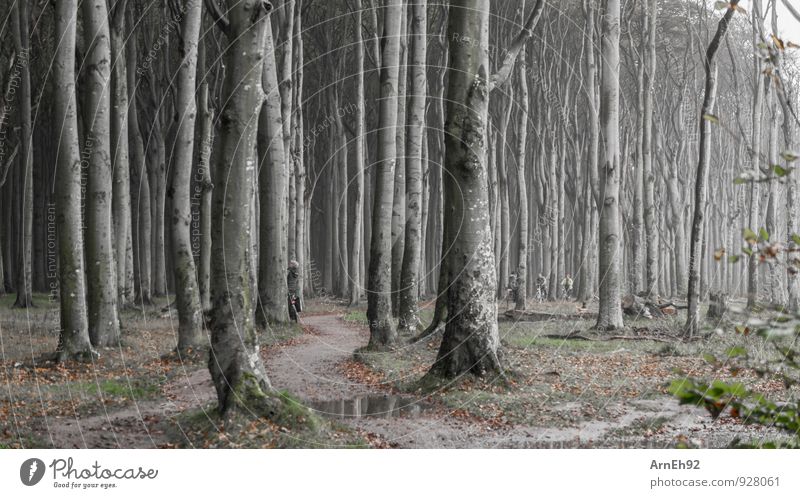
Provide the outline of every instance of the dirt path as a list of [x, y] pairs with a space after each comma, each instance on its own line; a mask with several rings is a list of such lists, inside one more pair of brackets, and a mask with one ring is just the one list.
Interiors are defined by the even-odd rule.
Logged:
[[[267, 349], [264, 353], [267, 372], [274, 388], [288, 392], [322, 414], [365, 434], [383, 446], [414, 448], [458, 448], [594, 446], [618, 447], [625, 443], [617, 437], [629, 426], [662, 416], [675, 430], [647, 442], [653, 447], [669, 447], [678, 433], [706, 430], [707, 416], [701, 411], [680, 407], [670, 398], [632, 403], [612, 407], [618, 415], [613, 421], [585, 420], [569, 427], [536, 427], [513, 425], [492, 425], [481, 419], [457, 413], [437, 402], [393, 395], [389, 390], [352, 382], [343, 374], [342, 363], [352, 359], [354, 351], [368, 343], [368, 332], [360, 328], [351, 326], [334, 314], [303, 317], [303, 324], [308, 332], [284, 345]], [[216, 398], [207, 368], [195, 366], [164, 386], [164, 398], [136, 403], [130, 407], [110, 413], [83, 418], [49, 420], [47, 431], [55, 448], [144, 448], [168, 446], [171, 441], [160, 428], [164, 421], [185, 410], [211, 406]], [[579, 410], [580, 406], [567, 403], [556, 410]]]

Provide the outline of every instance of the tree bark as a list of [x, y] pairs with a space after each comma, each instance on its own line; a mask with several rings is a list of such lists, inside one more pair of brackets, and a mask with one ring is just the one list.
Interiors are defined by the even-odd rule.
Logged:
[[399, 330], [411, 333], [416, 331], [420, 323], [418, 306], [421, 251], [422, 162], [427, 88], [426, 68], [427, 52], [427, 0], [415, 0], [412, 6], [412, 16], [410, 24], [411, 38], [410, 62], [411, 82], [406, 135], [405, 183], [406, 199], [405, 241], [400, 288], [399, 319]]
[[600, 211], [599, 234], [599, 262], [600, 296], [598, 319], [596, 328], [602, 330], [611, 330], [623, 328], [621, 305], [622, 253], [620, 249], [621, 241], [619, 194], [621, 167], [619, 152], [619, 68], [620, 4], [619, 0], [607, 0], [602, 26], [602, 65], [600, 118], [605, 145], [598, 207]]
[[659, 274], [658, 251], [659, 244], [655, 216], [655, 201], [654, 190], [655, 184], [653, 138], [653, 126], [654, 90], [656, 74], [656, 63], [657, 9], [656, 0], [647, 0], [647, 26], [646, 67], [643, 106], [642, 166], [643, 186], [643, 206], [646, 249], [646, 292], [654, 295], [658, 293], [658, 278]]
[[286, 206], [287, 184], [286, 164], [292, 164], [287, 158], [285, 147], [281, 94], [279, 89], [275, 47], [271, 23], [266, 21], [266, 30], [263, 69], [261, 77], [265, 98], [261, 106], [258, 129], [259, 172], [260, 228], [258, 311], [257, 318], [260, 325], [265, 326], [272, 323], [284, 323], [289, 320], [287, 304], [287, 237], [282, 228], [286, 225], [287, 210]]
[[[519, 311], [526, 310], [528, 270], [527, 264], [528, 258], [528, 225], [529, 221], [527, 185], [525, 173], [526, 167], [526, 157], [529, 98], [525, 60], [526, 52], [523, 47], [520, 57], [521, 61], [518, 65], [518, 102], [519, 110], [517, 131], [518, 137], [516, 156], [518, 199], [519, 218], [518, 223], [518, 255], [515, 309]], [[525, 2], [523, 0], [521, 7], [524, 13]]]
[[716, 32], [707, 49], [704, 60], [705, 78], [705, 93], [701, 112], [699, 136], [699, 154], [694, 193], [694, 210], [690, 240], [690, 249], [688, 291], [687, 299], [688, 303], [687, 320], [684, 332], [689, 338], [699, 331], [700, 312], [699, 307], [700, 285], [700, 268], [705, 237], [704, 230], [708, 176], [710, 153], [710, 140], [711, 122], [709, 118], [713, 115], [716, 97], [717, 81], [717, 64], [715, 58], [716, 53], [722, 40], [726, 34], [730, 20], [734, 13], [739, 0], [732, 0], [727, 11], [718, 24]]
[[27, 308], [33, 306], [32, 297], [32, 251], [33, 229], [33, 160], [32, 137], [30, 60], [29, 2], [13, 2], [11, 11], [13, 38], [18, 61], [20, 90], [18, 98], [19, 130], [19, 162], [22, 175], [21, 182], [21, 221], [18, 236], [18, 270], [16, 274], [17, 294], [14, 308]]
[[86, 261], [92, 263], [87, 266], [89, 334], [94, 347], [117, 346], [120, 340], [119, 320], [117, 313], [117, 297], [116, 272], [112, 236], [112, 202], [113, 174], [111, 161], [110, 124], [110, 99], [108, 83], [111, 77], [111, 54], [108, 15], [105, 0], [84, 0], [82, 4], [86, 50], [85, 63], [89, 69], [86, 74], [86, 105], [84, 109], [85, 139], [83, 155], [88, 164], [88, 175], [86, 215], [87, 220]]
[[[488, 54], [489, 1], [481, 0], [454, 0], [450, 5], [448, 34], [450, 49], [447, 125], [445, 162], [448, 175], [445, 185], [446, 223], [459, 228], [451, 234], [453, 245], [446, 257], [451, 280], [447, 289], [449, 314], [438, 356], [428, 375], [451, 379], [469, 373], [484, 375], [503, 372], [497, 352], [500, 347], [495, 299], [496, 279], [487, 190], [487, 169], [484, 152], [488, 138], [487, 128], [490, 72]], [[463, 43], [464, 36], [479, 43]]]
[[386, 0], [380, 76], [380, 93], [377, 159], [376, 178], [372, 223], [370, 251], [367, 316], [370, 329], [370, 347], [379, 349], [392, 346], [397, 341], [397, 335], [392, 318], [391, 294], [392, 268], [392, 223], [393, 191], [397, 153], [395, 129], [398, 121], [397, 103], [398, 99], [401, 24], [403, 4], [402, 0]]
[[227, 31], [229, 44], [226, 50], [226, 75], [223, 88], [220, 147], [214, 178], [218, 185], [213, 191], [213, 212], [211, 297], [212, 305], [210, 317], [211, 345], [209, 367], [218, 397], [220, 412], [225, 415], [237, 412], [264, 415], [274, 414], [275, 402], [267, 393], [272, 390], [259, 353], [257, 333], [255, 329], [252, 291], [249, 285], [251, 258], [251, 237], [248, 232], [251, 224], [251, 197], [253, 172], [257, 165], [255, 150], [257, 114], [262, 107], [261, 81], [267, 13], [272, 6], [262, 0], [228, 0]]
[[59, 252], [59, 287], [61, 327], [57, 355], [59, 361], [75, 359], [90, 360], [93, 352], [89, 338], [84, 278], [82, 217], [81, 212], [81, 166], [76, 107], [75, 56], [77, 13], [77, 0], [57, 0], [56, 5], [55, 28], [55, 39], [59, 41], [53, 63], [55, 82], [55, 99], [54, 120], [60, 127], [55, 189], [56, 199]]
[[350, 254], [349, 306], [357, 306], [361, 299], [361, 252], [363, 240], [364, 185], [365, 155], [365, 87], [364, 78], [365, 56], [364, 41], [362, 33], [362, 0], [355, 0], [355, 42], [357, 71], [356, 110], [355, 158], [354, 203], [353, 212], [354, 216], [352, 228], [354, 242]]
[[199, 35], [202, 23], [202, 3], [195, 1], [187, 1], [183, 12], [180, 35], [180, 64], [177, 77], [175, 158], [172, 170], [172, 185], [170, 191], [172, 213], [171, 220], [171, 247], [177, 311], [179, 322], [177, 351], [182, 352], [198, 348], [203, 342], [203, 323], [196, 269], [191, 240], [191, 179], [197, 110], [196, 97], [196, 82]]

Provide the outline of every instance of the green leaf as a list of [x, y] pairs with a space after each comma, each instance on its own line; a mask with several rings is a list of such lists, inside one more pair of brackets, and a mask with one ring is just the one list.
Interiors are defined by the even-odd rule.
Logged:
[[703, 115], [703, 119], [710, 122], [715, 124], [719, 124], [719, 118], [712, 114], [708, 114], [708, 113]]
[[748, 247], [743, 247], [742, 250], [746, 255], [751, 256], [753, 255], [753, 250]]
[[792, 170], [792, 168], [784, 168], [779, 165], [774, 165], [773, 167], [773, 171], [777, 177], [783, 177], [789, 174]]
[[740, 260], [740, 256], [738, 255], [730, 255], [728, 258], [728, 263], [729, 263], [733, 264], [738, 262]]
[[704, 353], [702, 357], [707, 362], [711, 364], [716, 364], [717, 362], [717, 358], [713, 355], [709, 353]]
[[753, 244], [757, 242], [758, 237], [755, 232], [748, 228], [744, 228], [742, 232], [742, 236], [744, 240], [751, 244]]
[[791, 239], [795, 244], [800, 245], [800, 235], [796, 234], [792, 234], [791, 237]]
[[766, 230], [766, 229], [762, 227], [762, 228], [759, 229], [759, 236], [762, 241], [767, 242], [769, 241], [769, 234]]
[[736, 346], [729, 349], [728, 349], [726, 353], [729, 358], [734, 358], [738, 357], [747, 356], [747, 352], [746, 349], [740, 346]]
[[748, 183], [748, 179], [742, 177], [738, 177], [733, 180], [733, 184], [736, 185], [742, 185]]

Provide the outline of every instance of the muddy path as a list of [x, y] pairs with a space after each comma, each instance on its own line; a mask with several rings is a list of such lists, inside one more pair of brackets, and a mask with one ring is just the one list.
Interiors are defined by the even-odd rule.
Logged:
[[[658, 417], [669, 430], [645, 443], [650, 447], [671, 447], [677, 434], [708, 433], [708, 419], [703, 411], [680, 406], [670, 398], [623, 403], [618, 401], [608, 409], [618, 414], [611, 420], [585, 420], [569, 425], [526, 426], [509, 424], [495, 424], [468, 414], [454, 406], [446, 406], [434, 396], [426, 399], [396, 393], [387, 385], [367, 384], [350, 380], [345, 374], [343, 366], [352, 361], [354, 351], [368, 343], [368, 332], [362, 327], [354, 327], [335, 314], [304, 316], [302, 322], [306, 333], [284, 344], [266, 348], [262, 352], [272, 386], [279, 391], [286, 391], [320, 414], [365, 435], [382, 447], [421, 448], [518, 448], [642, 446], [642, 441], [624, 442], [625, 429]], [[165, 428], [170, 422], [175, 426], [175, 417], [186, 410], [209, 409], [214, 405], [215, 395], [208, 370], [199, 364], [185, 367], [174, 379], [163, 386], [161, 396], [151, 400], [136, 402], [126, 408], [82, 418], [78, 416], [47, 420], [47, 439], [55, 448], [137, 448], [170, 447], [174, 445], [174, 429], [171, 436]], [[563, 403], [553, 409], [580, 412], [579, 403]], [[715, 429], [708, 435], [720, 437], [721, 444], [730, 435]]]

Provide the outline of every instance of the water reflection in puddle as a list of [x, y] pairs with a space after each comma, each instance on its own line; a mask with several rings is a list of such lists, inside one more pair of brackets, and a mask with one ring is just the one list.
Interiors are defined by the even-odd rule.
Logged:
[[414, 398], [390, 395], [373, 395], [339, 400], [306, 402], [306, 406], [323, 416], [340, 419], [369, 417], [386, 418], [403, 416], [408, 417], [415, 417], [432, 407], [423, 401]]

